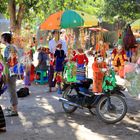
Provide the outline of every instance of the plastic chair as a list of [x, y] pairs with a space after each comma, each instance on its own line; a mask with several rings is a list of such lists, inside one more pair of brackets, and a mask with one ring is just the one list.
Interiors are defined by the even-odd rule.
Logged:
[[41, 84], [42, 85], [48, 82], [48, 72], [46, 71], [37, 70], [36, 73], [36, 75], [39, 75], [39, 79], [35, 79], [35, 82]]

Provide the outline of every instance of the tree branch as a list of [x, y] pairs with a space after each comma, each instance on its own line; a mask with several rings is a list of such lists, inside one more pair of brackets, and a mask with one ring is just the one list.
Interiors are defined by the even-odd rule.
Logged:
[[10, 23], [11, 25], [10, 24], [11, 28], [15, 28], [16, 22], [16, 5], [15, 0], [9, 0], [8, 3], [8, 7], [10, 18]]
[[18, 26], [21, 26], [22, 20], [24, 16], [25, 9], [25, 5], [22, 3], [20, 3], [19, 6], [19, 8], [17, 16], [17, 22]]

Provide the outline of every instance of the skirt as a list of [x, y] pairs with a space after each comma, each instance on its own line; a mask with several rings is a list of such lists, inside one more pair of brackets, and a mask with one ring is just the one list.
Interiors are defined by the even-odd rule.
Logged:
[[64, 58], [57, 58], [56, 61], [56, 66], [55, 71], [58, 72], [62, 72], [63, 70], [63, 68]]

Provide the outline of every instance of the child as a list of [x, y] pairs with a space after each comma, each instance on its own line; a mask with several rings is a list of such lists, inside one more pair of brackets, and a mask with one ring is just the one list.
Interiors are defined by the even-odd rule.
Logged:
[[56, 47], [56, 50], [54, 54], [55, 60], [55, 71], [58, 72], [62, 72], [63, 70], [63, 65], [65, 57], [66, 57], [65, 54], [64, 50], [62, 50], [62, 46], [61, 42], [59, 42]]
[[55, 87], [55, 81], [53, 81], [54, 77], [54, 56], [51, 52], [50, 54], [49, 59], [49, 65], [48, 76], [49, 90], [48, 92], [52, 92], [52, 87]]
[[77, 62], [77, 68], [82, 67], [82, 68], [86, 65], [88, 65], [88, 59], [82, 48], [79, 48], [78, 50], [78, 54], [77, 54], [72, 58], [72, 62], [73, 61]]
[[25, 87], [27, 87], [31, 85], [30, 77], [31, 73], [31, 66], [32, 62], [29, 51], [28, 52], [24, 54], [24, 60], [23, 58], [24, 62], [24, 65], [25, 69], [24, 74], [24, 83]]
[[77, 62], [77, 66], [76, 79], [82, 81], [80, 80], [85, 80], [85, 66], [88, 65], [88, 59], [82, 48], [79, 48], [78, 50], [78, 54], [75, 55], [72, 60], [73, 61]]
[[60, 72], [57, 73], [55, 79], [56, 77], [57, 88], [57, 92], [58, 94], [62, 94], [61, 84], [62, 82], [62, 76]]

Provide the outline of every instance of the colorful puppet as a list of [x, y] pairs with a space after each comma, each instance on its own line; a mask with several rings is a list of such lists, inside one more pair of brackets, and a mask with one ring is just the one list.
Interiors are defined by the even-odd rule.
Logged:
[[119, 72], [117, 73], [121, 76], [119, 77], [124, 77], [123, 71], [124, 69], [125, 61], [127, 61], [126, 53], [125, 52], [121, 44], [119, 44], [118, 47], [113, 50], [112, 55], [113, 66], [116, 72]]
[[76, 82], [77, 81], [76, 78], [76, 64], [73, 62], [67, 62], [67, 64], [65, 66], [64, 70], [65, 78], [67, 82]]
[[93, 92], [98, 94], [101, 93], [102, 93], [102, 86], [104, 75], [104, 73], [107, 69], [106, 63], [103, 61], [103, 56], [102, 56], [99, 54], [97, 54], [95, 58], [93, 65], [92, 63], [93, 77]]
[[95, 49], [96, 51], [100, 51], [100, 54], [104, 57], [102, 58], [106, 58], [107, 55], [106, 52], [109, 48], [109, 45], [108, 44], [103, 42], [103, 39], [98, 41], [100, 42], [96, 44], [96, 48]]
[[80, 80], [85, 80], [86, 76], [86, 71], [85, 66], [88, 65], [88, 59], [85, 53], [84, 53], [82, 48], [79, 48], [78, 50], [78, 54], [77, 54], [73, 57], [72, 61], [75, 61], [77, 64], [77, 66], [76, 79], [82, 81]]
[[107, 93], [108, 93], [113, 90], [116, 86], [116, 81], [115, 74], [114, 70], [111, 69], [107, 71], [104, 77], [103, 83], [102, 87], [104, 92]]
[[130, 62], [131, 60], [132, 54], [132, 50], [136, 50], [133, 48], [135, 48], [136, 40], [131, 29], [131, 26], [128, 24], [123, 34], [123, 42], [127, 57], [130, 58]]

